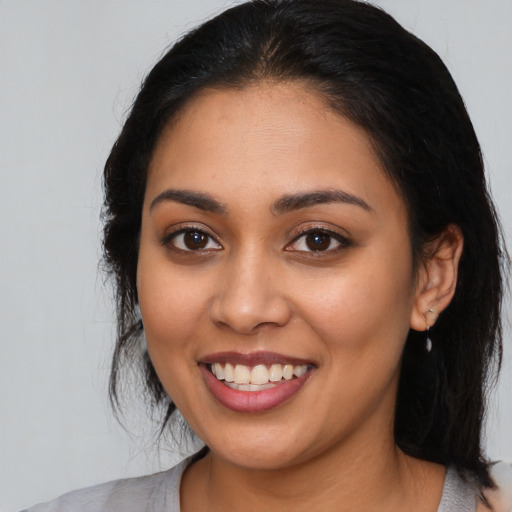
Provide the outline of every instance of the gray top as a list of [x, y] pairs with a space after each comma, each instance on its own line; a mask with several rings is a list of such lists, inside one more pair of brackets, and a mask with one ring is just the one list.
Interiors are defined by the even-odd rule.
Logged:
[[[151, 475], [141, 477], [118, 480], [72, 492], [65, 495], [51, 502], [36, 505], [21, 512], [180, 512], [180, 504], [179, 495], [181, 476], [192, 458], [188, 458], [169, 470]], [[475, 486], [470, 483], [463, 481], [455, 470], [449, 468], [446, 473], [445, 481], [440, 505], [437, 512], [475, 512], [478, 492]], [[512, 511], [512, 503], [499, 507], [497, 512], [507, 512]], [[511, 486], [507, 485], [505, 491], [509, 491]], [[512, 470], [512, 466], [504, 465], [508, 468]]]
[[53, 501], [36, 505], [21, 512], [180, 512], [179, 492], [181, 477], [191, 459], [186, 459], [179, 464], [169, 470], [151, 475], [141, 477], [118, 480], [70, 492]]
[[442, 496], [438, 511], [439, 512], [475, 512], [476, 508], [476, 499], [478, 490], [475, 486], [463, 481], [457, 472], [452, 468], [448, 468], [446, 473]]

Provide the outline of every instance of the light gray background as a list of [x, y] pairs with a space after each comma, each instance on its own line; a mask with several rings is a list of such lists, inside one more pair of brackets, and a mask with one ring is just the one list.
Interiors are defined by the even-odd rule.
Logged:
[[[177, 36], [233, 2], [217, 0], [87, 0], [0, 0], [0, 197], [1, 221], [0, 308], [1, 313], [0, 376], [0, 508], [3, 512], [57, 496], [67, 490], [125, 476], [142, 474], [164, 468], [174, 456], [154, 449], [150, 437], [144, 437], [143, 421], [134, 414], [134, 435], [130, 436], [113, 421], [106, 398], [106, 387], [113, 336], [111, 299], [98, 272], [102, 166], [141, 80], [164, 49]], [[376, 1], [436, 49], [448, 65], [466, 101], [484, 151], [494, 196], [501, 212], [509, 243], [512, 238], [512, 30], [512, 0], [382, 0]], [[512, 339], [508, 327], [503, 371], [496, 400], [491, 407], [487, 446], [491, 457], [512, 460]]]

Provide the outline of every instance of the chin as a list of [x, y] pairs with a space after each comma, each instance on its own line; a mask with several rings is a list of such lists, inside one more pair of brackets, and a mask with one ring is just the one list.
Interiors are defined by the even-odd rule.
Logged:
[[260, 421], [258, 425], [248, 426], [239, 425], [234, 428], [224, 428], [222, 433], [205, 436], [204, 441], [214, 455], [232, 465], [250, 470], [278, 470], [297, 465], [313, 457], [322, 451], [321, 447], [310, 446], [312, 442], [310, 428], [307, 434], [282, 425], [268, 425], [263, 429]]

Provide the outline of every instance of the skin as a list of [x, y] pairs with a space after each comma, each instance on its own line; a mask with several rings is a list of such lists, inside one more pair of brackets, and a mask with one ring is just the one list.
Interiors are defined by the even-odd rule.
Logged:
[[[320, 96], [302, 85], [265, 83], [238, 90], [208, 90], [195, 97], [161, 136], [150, 165], [143, 211], [137, 281], [138, 293], [149, 352], [161, 382], [193, 430], [210, 448], [209, 455], [186, 470], [181, 486], [181, 510], [351, 510], [437, 510], [445, 474], [443, 467], [406, 457], [393, 443], [393, 421], [401, 354], [410, 327], [425, 331], [453, 296], [463, 237], [451, 226], [429, 246], [429, 258], [414, 270], [406, 206], [384, 172], [364, 131], [328, 108]], [[209, 354], [226, 351], [244, 353], [270, 351], [310, 361], [315, 367], [303, 387], [289, 400], [273, 410], [255, 413], [239, 413], [222, 406], [207, 389], [197, 362]], [[327, 202], [282, 211], [275, 206], [284, 196], [336, 189], [358, 200]], [[187, 203], [168, 190], [207, 194], [223, 207], [211, 212]], [[189, 250], [179, 230], [187, 229], [209, 235], [205, 248]], [[326, 236], [327, 250], [311, 250], [302, 231], [311, 230]]]

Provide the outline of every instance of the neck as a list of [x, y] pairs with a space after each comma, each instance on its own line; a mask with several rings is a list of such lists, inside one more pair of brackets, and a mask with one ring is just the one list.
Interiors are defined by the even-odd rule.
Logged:
[[[372, 442], [362, 446], [357, 442], [343, 444], [304, 462], [277, 469], [264, 470], [243, 468], [230, 464], [211, 452], [187, 471], [182, 484], [182, 512], [206, 510], [210, 511], [225, 510], [243, 510], [249, 512], [264, 510], [271, 511], [293, 510], [297, 512], [316, 510], [343, 512], [355, 512], [372, 510], [387, 511], [412, 510], [430, 512], [436, 511], [440, 499], [444, 472], [442, 467], [407, 457], [396, 447], [391, 434], [389, 441], [375, 446]], [[190, 485], [195, 489], [192, 493], [186, 492]], [[204, 501], [199, 504], [199, 496], [204, 497]]]

